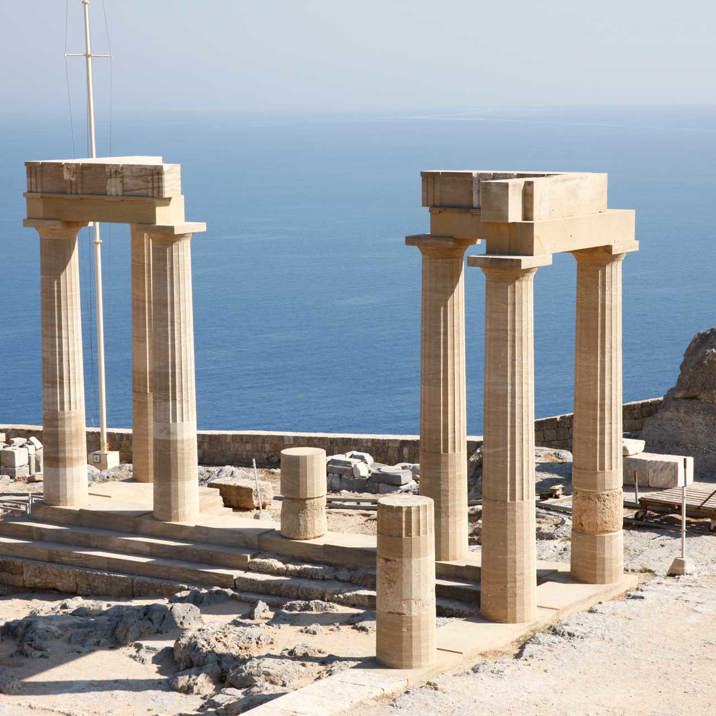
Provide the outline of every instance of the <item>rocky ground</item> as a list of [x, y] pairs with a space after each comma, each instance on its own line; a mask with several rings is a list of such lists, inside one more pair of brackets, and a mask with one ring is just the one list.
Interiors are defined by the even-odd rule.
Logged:
[[97, 599], [68, 598], [50, 594], [7, 594], [0, 599], [0, 714], [48, 714], [97, 715], [206, 713], [228, 716], [356, 663], [373, 651], [374, 614], [320, 602], [290, 602], [275, 610], [262, 602], [248, 603], [237, 600], [231, 591], [194, 589], [163, 600], [108, 601]]
[[[127, 714], [235, 714], [267, 699], [353, 664], [374, 652], [374, 614], [323, 603], [295, 603], [279, 608], [239, 600], [230, 591], [194, 590], [165, 599], [123, 601], [71, 598], [56, 594], [7, 593], [0, 597], [0, 714], [122, 715]], [[643, 584], [630, 598], [597, 606], [539, 634], [507, 654], [496, 654], [462, 673], [447, 674], [392, 701], [373, 704], [363, 710], [370, 716], [397, 713], [536, 713], [642, 714], [711, 713], [716, 657], [716, 537], [704, 522], [690, 520], [688, 550], [699, 570], [698, 576], [675, 579], [664, 576], [679, 547], [678, 519], [669, 516], [647, 525], [637, 524], [628, 510], [625, 550], [626, 568], [641, 575]], [[538, 502], [536, 535], [539, 559], [569, 561], [571, 455], [565, 451], [537, 450], [537, 493], [548, 496], [556, 487], [564, 496]], [[330, 530], [375, 533], [376, 513], [370, 510], [329, 510]], [[250, 469], [229, 467], [200, 469], [203, 484], [217, 477], [254, 477]], [[472, 548], [480, 542], [480, 505], [470, 508]], [[475, 457], [470, 486], [471, 500], [480, 502], [479, 456]], [[93, 480], [128, 479], [132, 466], [121, 466], [110, 473], [92, 475]], [[5, 480], [0, 492], [37, 491], [42, 486]], [[279, 471], [260, 470], [258, 475], [278, 492]], [[278, 520], [281, 502], [275, 501], [269, 512]]]
[[713, 714], [716, 665], [716, 578], [713, 571], [707, 575], [677, 579], [653, 578], [624, 600], [601, 604], [587, 612], [573, 615], [547, 632], [539, 633], [511, 654], [485, 659], [464, 672], [442, 675], [423, 687], [409, 691], [393, 701], [376, 703], [362, 711], [362, 716], [389, 716], [421, 714], [536, 714], [631, 714], [665, 716], [669, 714]]

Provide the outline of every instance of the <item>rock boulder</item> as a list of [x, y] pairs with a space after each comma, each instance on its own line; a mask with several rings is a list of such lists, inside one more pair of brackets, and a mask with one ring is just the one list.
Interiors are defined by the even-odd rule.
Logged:
[[646, 443], [647, 451], [694, 456], [694, 475], [697, 480], [716, 480], [716, 386], [716, 326], [695, 336], [686, 350], [676, 385], [667, 393], [659, 410], [645, 421], [641, 434]]

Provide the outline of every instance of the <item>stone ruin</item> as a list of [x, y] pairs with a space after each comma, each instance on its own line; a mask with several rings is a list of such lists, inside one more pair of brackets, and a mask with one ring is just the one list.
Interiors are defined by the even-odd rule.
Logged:
[[[282, 451], [281, 527], [240, 524], [233, 515], [202, 516], [198, 482], [190, 241], [205, 225], [185, 221], [179, 166], [166, 164], [159, 158], [129, 157], [28, 164], [27, 225], [40, 235], [44, 438], [46, 448], [45, 501], [37, 511], [59, 521], [79, 515], [83, 526], [110, 530], [107, 522], [135, 543], [138, 535], [157, 537], [146, 545], [154, 552], [121, 568], [145, 580], [176, 573], [173, 560], [191, 553], [215, 565], [222, 559], [242, 560], [219, 574], [232, 587], [275, 584], [264, 578], [258, 581], [242, 568], [261, 559], [231, 550], [250, 541], [252, 549], [345, 566], [375, 569], [376, 657], [384, 665], [401, 669], [429, 668], [447, 653], [467, 655], [486, 621], [535, 627], [547, 607], [556, 616], [563, 607], [622, 592], [637, 581], [623, 573], [622, 484], [621, 269], [626, 254], [636, 251], [634, 211], [607, 208], [607, 174], [473, 171], [423, 171], [423, 205], [430, 209], [430, 232], [405, 239], [422, 254], [422, 305], [420, 395], [420, 495], [391, 494], [378, 500], [377, 537], [328, 531], [325, 496], [328, 490], [415, 492], [417, 465], [379, 465], [365, 452], [325, 457], [325, 451], [304, 446]], [[103, 499], [98, 510], [88, 496], [77, 234], [91, 221], [125, 222], [132, 226], [132, 279], [133, 457], [135, 481], [153, 483], [151, 506]], [[565, 251], [577, 259], [573, 501], [571, 574], [558, 574], [539, 593], [535, 530], [533, 286], [535, 273]], [[467, 259], [485, 275], [485, 347], [482, 542], [478, 563], [468, 550], [467, 419], [464, 290], [465, 250], [485, 240], [488, 252]], [[441, 656], [436, 645], [436, 588], [468, 592], [486, 620], [462, 623], [441, 635]], [[470, 582], [437, 584], [438, 566], [443, 575], [479, 579], [479, 590]], [[167, 538], [187, 541], [166, 560], [159, 556]], [[353, 588], [338, 593], [342, 600], [374, 596]], [[210, 569], [202, 564], [196, 571], [184, 565], [182, 573], [207, 579]], [[37, 555], [30, 540], [22, 543], [23, 555]], [[114, 560], [110, 551], [101, 554], [103, 570]], [[26, 585], [23, 564], [13, 578]], [[85, 565], [97, 556], [83, 551]], [[509, 628], [509, 643], [519, 633]]]
[[328, 490], [332, 492], [351, 492], [377, 494], [392, 493], [415, 493], [419, 489], [415, 478], [419, 475], [419, 465], [405, 462], [391, 466], [376, 462], [369, 453], [357, 451], [351, 451], [344, 454], [337, 454], [328, 457], [326, 468], [328, 484]]
[[42, 481], [43, 469], [43, 444], [34, 436], [28, 438], [18, 437], [11, 438], [8, 442], [4, 433], [0, 433], [0, 475], [5, 475], [16, 480], [35, 481]]

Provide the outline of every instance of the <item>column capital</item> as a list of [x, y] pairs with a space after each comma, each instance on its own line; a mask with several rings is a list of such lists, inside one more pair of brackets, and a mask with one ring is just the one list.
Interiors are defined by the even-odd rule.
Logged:
[[89, 225], [88, 222], [70, 222], [54, 220], [49, 220], [27, 218], [23, 220], [23, 226], [29, 228], [35, 228], [42, 238], [56, 238], [65, 239], [75, 237], [80, 230]]
[[461, 257], [469, 246], [479, 243], [479, 239], [468, 239], [456, 238], [448, 236], [441, 236], [430, 234], [419, 234], [404, 237], [406, 246], [417, 246], [423, 255], [448, 258], [451, 257]]
[[157, 235], [164, 239], [170, 240], [173, 239], [180, 240], [187, 237], [191, 238], [194, 233], [201, 233], [206, 231], [206, 223], [202, 222], [181, 222], [183, 223], [161, 225], [163, 224], [133, 224], [132, 229], [153, 235]]
[[617, 244], [613, 244], [597, 247], [583, 249], [571, 252], [577, 261], [583, 263], [591, 263], [605, 265], [615, 261], [622, 261], [627, 253], [634, 252], [639, 250], [639, 241], [632, 241], [627, 243]]
[[480, 268], [485, 274], [496, 272], [504, 273], [507, 276], [514, 275], [515, 278], [522, 274], [529, 273], [534, 273], [539, 267], [553, 264], [551, 254], [546, 255], [526, 256], [502, 255], [486, 255], [474, 255], [468, 257], [468, 266]]

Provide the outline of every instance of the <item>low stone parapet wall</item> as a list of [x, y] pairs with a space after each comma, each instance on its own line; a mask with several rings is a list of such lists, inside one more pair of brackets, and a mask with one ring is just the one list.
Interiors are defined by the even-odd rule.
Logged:
[[[254, 458], [259, 466], [278, 467], [281, 450], [289, 447], [304, 446], [323, 448], [328, 455], [357, 450], [370, 453], [376, 461], [391, 465], [401, 462], [419, 462], [419, 439], [417, 435], [386, 435], [330, 433], [251, 431], [229, 431], [207, 430], [198, 432], [198, 445], [199, 463], [203, 465], [250, 465]], [[553, 448], [570, 449], [572, 436], [572, 413], [535, 420], [536, 445]], [[661, 403], [661, 397], [627, 403], [623, 407], [624, 431], [639, 433], [645, 419], [655, 413]], [[130, 429], [109, 429], [108, 433], [109, 449], [119, 451], [122, 462], [131, 462], [132, 434]], [[0, 433], [6, 433], [7, 438], [36, 436], [42, 442], [42, 426], [20, 425], [0, 425]], [[88, 453], [99, 449], [99, 429], [87, 428], [87, 449]], [[482, 444], [482, 436], [468, 436], [468, 455]]]
[[[539, 419], [535, 421], [535, 439], [536, 445], [550, 448], [571, 450], [572, 441], [573, 413]], [[646, 418], [656, 413], [663, 399], [659, 397], [638, 401], [623, 403], [623, 431], [630, 433], [640, 433]]]

